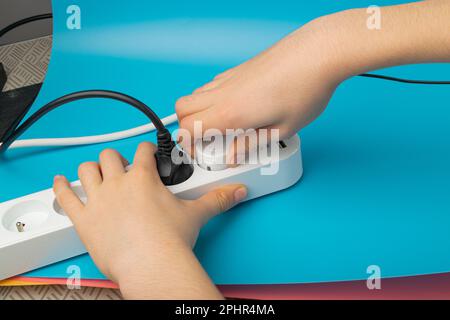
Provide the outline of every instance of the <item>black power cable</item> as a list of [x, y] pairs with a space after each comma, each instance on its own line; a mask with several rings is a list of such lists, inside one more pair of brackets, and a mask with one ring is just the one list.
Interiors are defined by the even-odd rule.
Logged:
[[145, 114], [154, 125], [157, 131], [158, 148], [156, 154], [158, 169], [161, 179], [165, 185], [172, 185], [181, 183], [185, 181], [192, 175], [193, 171], [192, 166], [181, 159], [173, 159], [173, 157], [183, 158], [185, 156], [179, 152], [172, 152], [176, 146], [175, 142], [173, 141], [170, 133], [164, 125], [159, 117], [154, 113], [152, 109], [142, 102], [130, 96], [118, 92], [103, 90], [87, 90], [73, 93], [66, 95], [48, 103], [36, 112], [17, 128], [7, 135], [0, 146], [0, 154], [4, 154], [14, 141], [15, 141], [31, 127], [35, 123], [48, 113], [65, 104], [79, 100], [94, 98], [105, 98], [120, 101], [132, 106]]
[[54, 17], [51, 13], [46, 13], [48, 14], [43, 14], [29, 17], [18, 21], [11, 24], [4, 28], [0, 30], [0, 38], [6, 34], [7, 33], [23, 25], [33, 22], [42, 20], [51, 19]]
[[50, 102], [41, 108], [16, 129], [7, 137], [4, 140], [0, 148], [0, 153], [4, 153], [15, 140], [16, 140], [35, 123], [48, 113], [63, 105], [79, 100], [94, 98], [107, 98], [123, 102], [137, 109], [146, 115], [155, 126], [159, 135], [167, 134], [168, 131], [158, 116], [146, 105], [140, 101], [130, 96], [118, 92], [102, 90], [91, 90], [87, 91], [82, 91], [69, 94]]
[[406, 79], [388, 76], [383, 75], [373, 74], [365, 73], [367, 74], [362, 74], [358, 77], [362, 77], [379, 79], [396, 82], [412, 84], [416, 84], [435, 85], [450, 85], [450, 81], [438, 81], [420, 80], [416, 80]]

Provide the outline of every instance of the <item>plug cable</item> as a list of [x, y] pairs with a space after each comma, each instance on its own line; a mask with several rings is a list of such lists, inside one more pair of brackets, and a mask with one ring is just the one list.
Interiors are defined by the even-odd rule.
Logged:
[[44, 14], [32, 16], [15, 22], [11, 24], [0, 30], [0, 38], [2, 37], [7, 33], [19, 27], [29, 23], [41, 20], [50, 19], [54, 18], [52, 17], [54, 16], [50, 13], [46, 13], [48, 14]]
[[171, 139], [170, 133], [158, 116], [154, 113], [152, 109], [140, 101], [130, 96], [118, 92], [102, 90], [89, 90], [72, 93], [59, 98], [45, 105], [30, 117], [21, 125], [5, 138], [3, 142], [0, 146], [0, 154], [4, 154], [14, 141], [15, 141], [36, 122], [48, 113], [57, 108], [68, 103], [79, 100], [91, 98], [107, 98], [123, 102], [136, 108], [147, 116], [157, 130], [158, 134], [158, 142], [164, 141], [160, 149], [164, 151], [172, 147], [173, 144], [167, 145], [167, 140], [173, 141]]
[[158, 173], [164, 185], [168, 186], [183, 183], [193, 175], [193, 166], [184, 160], [188, 160], [185, 155], [181, 150], [176, 149], [176, 145], [172, 138], [171, 134], [167, 129], [159, 117], [154, 113], [152, 109], [140, 101], [130, 96], [118, 92], [103, 90], [88, 90], [69, 94], [52, 101], [45, 105], [30, 117], [22, 124], [5, 137], [4, 141], [0, 146], [0, 155], [4, 154], [12, 144], [34, 124], [44, 116], [50, 112], [61, 106], [74, 101], [91, 98], [106, 98], [123, 102], [137, 109], [146, 115], [153, 124], [157, 131], [157, 150], [155, 155]]
[[411, 84], [415, 84], [434, 85], [450, 85], [450, 81], [436, 81], [420, 80], [416, 80], [406, 79], [394, 77], [383, 75], [368, 73], [364, 73], [366, 74], [360, 74], [359, 77], [362, 77], [371, 78], [384, 80], [396, 82]]

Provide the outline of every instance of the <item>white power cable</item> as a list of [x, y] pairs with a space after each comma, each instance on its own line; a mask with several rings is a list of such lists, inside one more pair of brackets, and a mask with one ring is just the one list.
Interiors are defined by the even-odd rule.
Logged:
[[[152, 123], [147, 125], [144, 125], [134, 128], [122, 131], [107, 134], [81, 137], [57, 138], [35, 139], [17, 140], [9, 147], [12, 149], [34, 147], [55, 147], [72, 146], [87, 145], [117, 141], [141, 135], [155, 130], [155, 127]], [[178, 121], [176, 113], [162, 119], [163, 124], [167, 126]]]

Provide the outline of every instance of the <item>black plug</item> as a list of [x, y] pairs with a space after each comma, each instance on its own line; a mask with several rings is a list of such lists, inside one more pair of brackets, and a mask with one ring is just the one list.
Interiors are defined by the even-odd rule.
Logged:
[[0, 63], [0, 93], [2, 92], [5, 85], [7, 81], [7, 76], [6, 72], [2, 63]]
[[159, 175], [164, 185], [169, 186], [180, 184], [188, 180], [192, 175], [194, 170], [192, 164], [190, 164], [187, 157], [184, 152], [178, 149], [175, 143], [172, 139], [169, 131], [165, 130], [157, 133], [158, 145], [158, 149], [155, 155], [157, 162], [157, 167]]

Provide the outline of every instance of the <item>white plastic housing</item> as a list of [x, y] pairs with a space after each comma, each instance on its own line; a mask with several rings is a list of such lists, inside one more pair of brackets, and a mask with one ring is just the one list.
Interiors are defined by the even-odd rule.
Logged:
[[[85, 253], [86, 249], [79, 239], [71, 222], [66, 216], [56, 201], [52, 189], [47, 190], [5, 202], [0, 204], [0, 280], [4, 279]], [[303, 171], [299, 136], [295, 136], [284, 141], [285, 145], [279, 149], [279, 161], [266, 164], [244, 165], [219, 171], [208, 171], [194, 164], [194, 173], [189, 180], [181, 184], [168, 188], [177, 196], [184, 199], [195, 199], [209, 191], [221, 185], [238, 183], [247, 185], [249, 192], [247, 200], [249, 200], [287, 188], [294, 184], [301, 178]], [[73, 188], [83, 201], [87, 200], [79, 181], [72, 183]], [[17, 223], [23, 224], [23, 232], [18, 232]], [[264, 170], [268, 173], [273, 173], [268, 175], [262, 174]]]
[[209, 171], [219, 171], [223, 170], [227, 168], [227, 153], [231, 147], [232, 139], [226, 139], [226, 137], [218, 137], [222, 140], [216, 141], [214, 136], [211, 141], [204, 141], [200, 140], [196, 142], [195, 147], [195, 158], [197, 163], [200, 167]]

